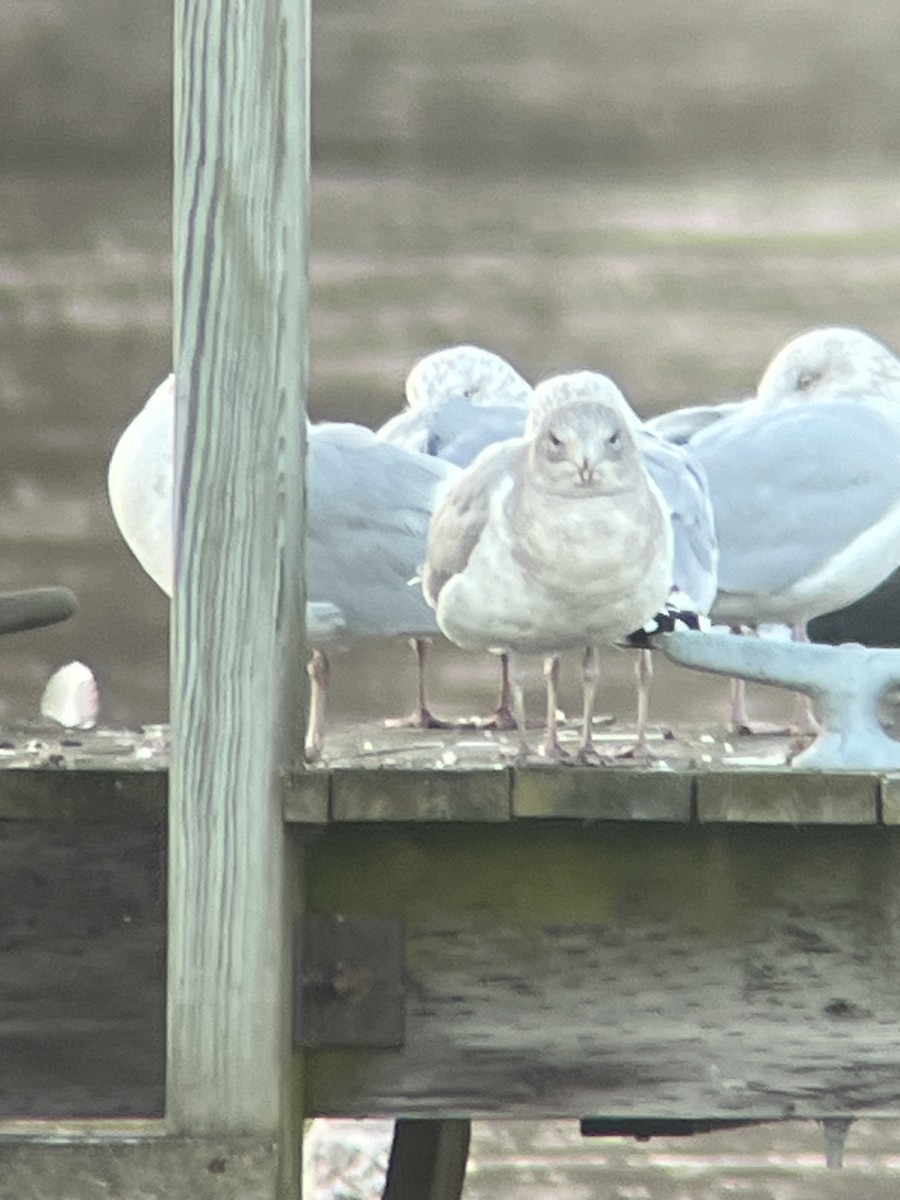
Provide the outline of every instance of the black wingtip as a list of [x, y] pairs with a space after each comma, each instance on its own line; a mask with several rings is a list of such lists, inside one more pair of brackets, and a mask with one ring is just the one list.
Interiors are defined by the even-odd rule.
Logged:
[[641, 628], [621, 639], [618, 644], [626, 648], [652, 649], [658, 636], [669, 633], [685, 631], [708, 631], [710, 627], [709, 619], [698, 611], [688, 596], [677, 588], [673, 588], [666, 603], [665, 609], [657, 613]]

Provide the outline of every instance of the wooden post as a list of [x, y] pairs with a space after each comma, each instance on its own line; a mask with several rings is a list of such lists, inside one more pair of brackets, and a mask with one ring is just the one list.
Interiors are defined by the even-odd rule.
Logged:
[[169, 883], [167, 1123], [173, 1134], [257, 1141], [276, 1185], [253, 1178], [253, 1195], [298, 1195], [300, 1123], [290, 1101], [290, 892], [293, 885], [282, 813], [282, 773], [300, 762], [303, 740], [303, 465], [307, 366], [308, 104], [308, 0], [177, 0], [175, 31], [175, 189], [174, 208], [175, 350], [178, 396], [177, 440], [182, 468], [172, 642], [172, 750], [169, 816]]

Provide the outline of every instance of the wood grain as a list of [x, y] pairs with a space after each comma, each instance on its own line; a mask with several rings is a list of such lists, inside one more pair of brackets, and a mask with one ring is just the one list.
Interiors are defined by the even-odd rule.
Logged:
[[412, 1116], [591, 1116], [769, 1118], [900, 1113], [900, 988], [900, 834], [880, 827], [782, 827], [621, 824], [593, 825], [543, 821], [509, 826], [330, 829], [317, 844], [311, 871], [311, 904], [325, 912], [339, 896], [345, 911], [392, 914], [407, 921], [406, 1041], [402, 1051], [315, 1051], [308, 1056], [308, 1110], [332, 1116], [364, 1112]]
[[256, 1135], [280, 1146], [278, 1172], [289, 1171], [299, 1133], [285, 1129], [290, 1109], [288, 846], [282, 821], [282, 772], [300, 764], [303, 721], [303, 467], [307, 370], [308, 90], [308, 4], [287, 0], [246, 0], [228, 5], [182, 0], [176, 5], [174, 258], [175, 262], [175, 357], [178, 392], [177, 457], [182, 463], [172, 654], [167, 1118], [172, 1129], [193, 1135]]

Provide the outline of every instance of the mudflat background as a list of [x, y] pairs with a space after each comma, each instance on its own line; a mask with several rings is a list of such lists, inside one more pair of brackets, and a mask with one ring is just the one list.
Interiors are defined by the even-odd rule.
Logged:
[[[399, 405], [405, 373], [420, 353], [466, 339], [493, 346], [532, 378], [573, 365], [610, 372], [643, 413], [747, 392], [783, 340], [824, 321], [861, 325], [900, 347], [900, 77], [896, 69], [900, 8], [883, 0], [740, 3], [736, 0], [561, 0], [553, 5], [467, 0], [447, 8], [421, 0], [333, 0], [317, 5], [314, 20], [314, 150], [311, 350], [313, 416], [378, 423]], [[5, 454], [0, 480], [0, 589], [64, 582], [80, 596], [80, 614], [60, 629], [8, 639], [0, 646], [0, 721], [33, 715], [47, 674], [72, 657], [88, 661], [99, 677], [105, 722], [127, 725], [166, 719], [166, 603], [121, 545], [105, 501], [105, 466], [116, 436], [169, 366], [171, 5], [163, 0], [6, 0], [0, 8], [0, 403]], [[851, 1131], [846, 1175], [825, 1175], [813, 1126], [768, 1127], [677, 1142], [582, 1142], [570, 1126], [479, 1126], [470, 1183], [472, 1197], [601, 1197], [893, 1197], [900, 1160], [898, 1126], [862, 1122]], [[43, 936], [69, 963], [80, 1007], [64, 1020], [88, 1020], [105, 994], [110, 1020], [132, 1021], [141, 996], [159, 1014], [158, 901], [151, 850], [113, 839], [106, 847], [28, 836], [7, 834], [5, 901], [31, 897], [6, 923], [7, 950], [30, 955]], [[359, 649], [335, 662], [332, 711], [347, 721], [408, 708], [413, 673], [400, 648]], [[494, 686], [491, 666], [438, 646], [434, 666], [435, 706], [449, 712], [484, 707]], [[721, 719], [722, 688], [660, 665], [657, 715]], [[27, 1051], [29, 1108], [55, 1086], [54, 1110], [92, 1098], [66, 1091], [64, 1026], [53, 1052], [39, 1062]], [[316, 1195], [347, 1198], [371, 1195], [339, 1157], [369, 1153], [343, 1131], [330, 1149]], [[124, 982], [74, 955], [91, 938], [130, 956], [133, 975]], [[631, 706], [630, 660], [610, 658], [604, 708]], [[159, 1084], [135, 1067], [133, 1098], [151, 1106]], [[92, 1086], [120, 1111], [130, 1105], [101, 1070]], [[27, 1012], [4, 1004], [1, 1016], [28, 1037]], [[578, 682], [569, 672], [562, 699], [575, 705]], [[85, 906], [62, 920], [64, 896]]]

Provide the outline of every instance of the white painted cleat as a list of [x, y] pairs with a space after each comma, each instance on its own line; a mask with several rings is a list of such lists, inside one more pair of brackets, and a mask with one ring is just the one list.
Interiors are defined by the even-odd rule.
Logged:
[[47, 683], [40, 702], [40, 710], [43, 717], [68, 729], [92, 729], [97, 723], [99, 708], [99, 692], [96, 680], [90, 669], [83, 663], [74, 661], [56, 671]]

